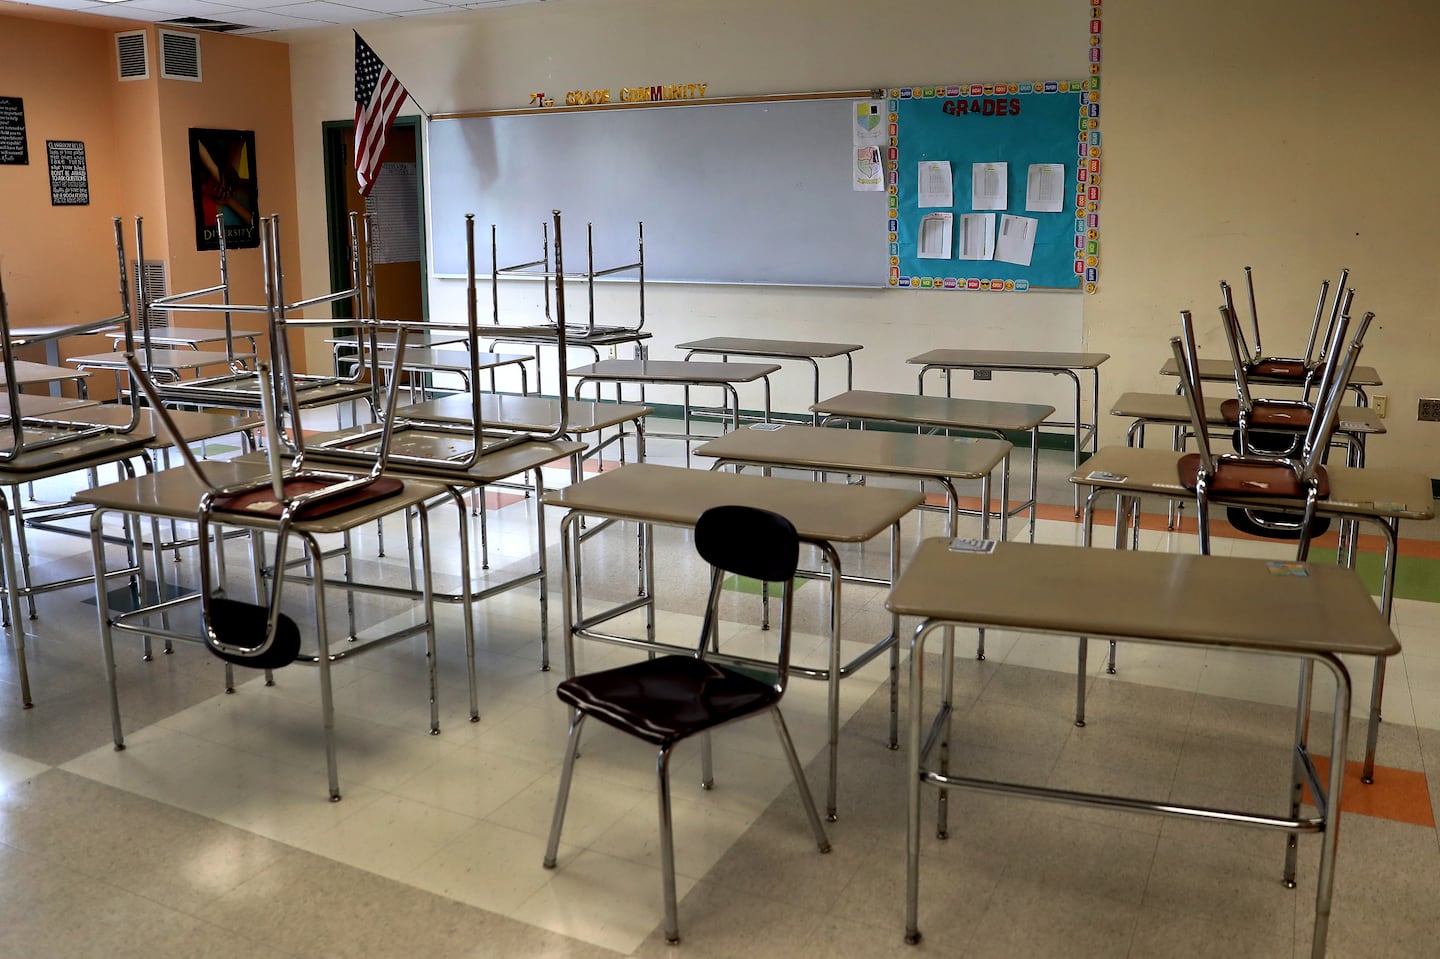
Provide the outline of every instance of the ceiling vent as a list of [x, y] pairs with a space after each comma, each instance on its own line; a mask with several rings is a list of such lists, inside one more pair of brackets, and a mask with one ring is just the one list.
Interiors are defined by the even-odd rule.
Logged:
[[226, 33], [240, 30], [251, 29], [245, 25], [199, 17], [181, 17], [158, 22], [163, 26], [172, 26], [221, 33]]
[[[168, 280], [165, 260], [147, 260], [143, 262], [144, 296], [147, 303], [165, 297], [168, 293]], [[141, 319], [141, 323], [152, 330], [169, 328], [169, 311], [148, 309], [148, 316]], [[142, 264], [132, 261], [132, 282], [139, 296]]]
[[202, 80], [201, 70], [199, 37], [195, 34], [178, 32], [162, 29], [158, 31], [161, 59], [161, 69], [160, 74], [162, 78], [198, 82]]
[[118, 74], [120, 81], [149, 79], [147, 40], [147, 32], [142, 30], [117, 33], [115, 37], [117, 50]]

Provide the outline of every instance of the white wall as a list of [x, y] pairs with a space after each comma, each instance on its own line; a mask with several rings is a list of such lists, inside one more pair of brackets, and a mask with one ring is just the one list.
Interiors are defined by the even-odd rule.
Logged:
[[[662, 83], [705, 82], [711, 95], [749, 95], [945, 82], [1076, 77], [1086, 74], [1088, 5], [1074, 0], [1038, 0], [1025, 5], [985, 4], [961, 11], [958, 6], [903, 0], [878, 5], [831, 0], [730, 0], [555, 0], [542, 4], [362, 26], [363, 35], [430, 113], [524, 106], [530, 93]], [[928, 292], [654, 285], [647, 290], [647, 329], [654, 330], [651, 357], [675, 356], [674, 343], [709, 335], [746, 335], [864, 343], [857, 357], [856, 385], [865, 388], [914, 391], [916, 370], [903, 362], [911, 355], [936, 347], [1081, 348], [1083, 299], [1079, 294], [984, 295]], [[350, 116], [353, 42], [349, 29], [292, 34], [298, 177], [315, 187], [300, 198], [305, 276], [325, 276], [323, 177], [320, 156], [320, 122]], [[988, 397], [1065, 403], [1064, 384], [1044, 378], [1001, 378], [983, 393]], [[776, 378], [774, 405], [777, 410], [804, 410], [810, 401], [808, 376], [799, 371]], [[464, 283], [435, 279], [430, 288], [432, 315], [464, 311]], [[430, 197], [436, 215], [462, 215], [444, 207], [444, 197]], [[746, 395], [741, 400], [758, 407], [759, 395]], [[605, 291], [630, 303], [625, 291]]]

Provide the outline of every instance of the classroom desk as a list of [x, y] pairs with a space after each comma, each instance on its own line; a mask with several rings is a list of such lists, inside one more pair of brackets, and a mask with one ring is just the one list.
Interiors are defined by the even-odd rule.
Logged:
[[[853, 389], [853, 354], [864, 347], [860, 344], [836, 343], [719, 336], [676, 344], [677, 349], [686, 350], [686, 360], [697, 354], [721, 356], [722, 362], [728, 362], [731, 355], [782, 360], [796, 360], [808, 363], [813, 373], [813, 402], [819, 403], [821, 397], [819, 359], [844, 358], [846, 369], [846, 390]], [[819, 425], [819, 413], [812, 413], [812, 425]]]
[[947, 497], [947, 535], [955, 535], [959, 508], [955, 480], [980, 481], [981, 487], [980, 533], [982, 538], [989, 537], [989, 504], [993, 469], [1008, 459], [1012, 444], [1002, 440], [872, 431], [833, 430], [787, 423], [777, 429], [764, 430], [753, 428], [736, 430], [696, 448], [696, 455], [716, 458], [715, 468], [733, 464], [887, 476], [933, 482], [940, 486]]
[[[530, 472], [539, 498], [546, 494], [541, 467], [559, 460], [577, 457], [584, 449], [584, 443], [569, 441], [520, 443], [481, 455], [471, 467], [441, 465], [433, 461], [447, 458], [462, 459], [473, 449], [473, 433], [415, 427], [395, 428], [385, 474], [443, 483], [459, 497], [461, 490], [483, 491], [485, 487]], [[544, 510], [535, 509], [536, 566], [504, 580], [483, 586], [470, 583], [468, 540], [461, 551], [462, 589], [457, 593], [434, 593], [436, 600], [461, 605], [467, 633], [473, 643], [472, 604], [534, 582], [538, 588], [542, 671], [549, 671], [547, 555]], [[364, 465], [335, 454], [335, 449], [375, 452], [379, 447], [371, 425], [306, 437], [305, 462], [352, 470]], [[477, 684], [471, 655], [470, 678], [472, 721], [478, 720]], [[366, 437], [357, 443], [346, 443], [359, 434]], [[463, 499], [456, 499], [462, 505], [461, 522], [464, 527]], [[578, 467], [572, 467], [572, 475], [578, 475]], [[432, 462], [415, 462], [415, 457]], [[264, 454], [250, 454], [257, 459]]]
[[[320, 674], [321, 708], [330, 800], [340, 800], [330, 671], [334, 663], [415, 635], [425, 636], [429, 676], [430, 733], [439, 734], [434, 602], [430, 561], [428, 501], [453, 495], [441, 484], [406, 478], [403, 489], [393, 496], [352, 507], [322, 518], [297, 521], [291, 525], [291, 534], [299, 538], [316, 570], [323, 569], [323, 555], [316, 541], [317, 536], [343, 534], [396, 512], [414, 510], [420, 517], [421, 547], [411, 558], [420, 568], [421, 589], [414, 592], [423, 612], [422, 621], [381, 636], [359, 638], [352, 626], [348, 642], [331, 642], [326, 614], [325, 587], [397, 594], [400, 589], [354, 583], [347, 572], [344, 580], [331, 580], [319, 573], [313, 581], [317, 647], [312, 651], [303, 650], [297, 664], [317, 665]], [[173, 626], [169, 618], [199, 603], [199, 596], [192, 594], [113, 614], [104, 577], [138, 570], [107, 572], [102, 524], [107, 512], [164, 519], [195, 521], [205, 488], [186, 466], [82, 491], [74, 499], [93, 507], [91, 531], [101, 642], [109, 691], [113, 738], [117, 750], [125, 749], [113, 641], [115, 631], [202, 643], [198, 621], [188, 631]], [[269, 475], [264, 460], [243, 459], [205, 464], [210, 480], [223, 486]], [[224, 513], [223, 524], [263, 533], [276, 531], [276, 519], [252, 514]], [[156, 553], [157, 594], [164, 595], [161, 561]], [[227, 670], [227, 691], [234, 690]], [[473, 652], [473, 638], [466, 651]]]
[[[228, 338], [224, 328], [170, 327], [150, 328], [149, 339], [152, 347], [197, 349], [203, 344], [232, 342], [237, 339], [248, 340], [251, 355], [258, 354], [258, 338], [265, 335], [264, 331], [232, 330]], [[112, 332], [107, 334], [112, 341], [112, 349], [123, 350], [126, 333], [122, 332]], [[145, 335], [142, 331], [136, 331], [131, 335], [138, 355], [142, 352]]]
[[[952, 552], [944, 539], [923, 542], [886, 604], [893, 614], [922, 617], [911, 641], [910, 668], [906, 921], [906, 941], [920, 942], [918, 920], [921, 838], [921, 788], [926, 782], [942, 787], [937, 833], [943, 839], [949, 830], [943, 791], [954, 788], [1289, 831], [1283, 879], [1294, 887], [1297, 832], [1318, 833], [1321, 845], [1311, 957], [1323, 957], [1330, 914], [1345, 762], [1331, 762], [1326, 788], [1313, 765], [1307, 740], [1312, 668], [1317, 663], [1333, 673], [1336, 684], [1330, 757], [1346, 756], [1351, 678], [1339, 655], [1387, 658], [1400, 648], [1356, 576], [1335, 567], [1307, 565], [1304, 576], [1271, 576], [1265, 561], [1224, 557], [1103, 551], [1079, 552], [1075, 547], [999, 543], [991, 554]], [[922, 729], [926, 638], [943, 626], [998, 627], [1028, 632], [1236, 650], [1303, 660], [1287, 816], [1179, 805], [1161, 797], [1154, 800], [1074, 792], [952, 774], [948, 768], [953, 689], [953, 659], [942, 662], [940, 707], [928, 729]], [[1301, 815], [1302, 784], [1308, 784], [1317, 806], [1316, 816]]]
[[[478, 387], [470, 382], [470, 373], [472, 369], [471, 355], [469, 349], [440, 349], [433, 347], [406, 347], [401, 366], [402, 371], [413, 373], [447, 373], [460, 376], [467, 392]], [[489, 352], [476, 352], [473, 367], [480, 372], [490, 372], [492, 376], [492, 392], [494, 388], [493, 374], [496, 370], [508, 366], [514, 366], [519, 370], [522, 394], [528, 394], [528, 375], [525, 364], [532, 361], [532, 357], [525, 354], [505, 354]], [[377, 354], [377, 364], [384, 370], [389, 370], [394, 365], [395, 353], [393, 349], [382, 347]], [[414, 387], [413, 381], [411, 387], [413, 397]], [[425, 391], [421, 389], [422, 400]]]
[[[892, 618], [891, 633], [847, 664], [841, 663], [840, 630], [840, 592], [843, 570], [836, 543], [863, 543], [890, 528], [890, 582], [899, 575], [899, 521], [922, 501], [920, 492], [739, 475], [636, 463], [600, 474], [545, 496], [544, 504], [569, 510], [562, 522], [561, 542], [565, 601], [565, 655], [567, 676], [574, 673], [574, 638], [579, 636], [651, 651], [693, 653], [693, 645], [674, 645], [657, 642], [654, 633], [655, 604], [653, 538], [648, 532], [650, 524], [691, 528], [705, 510], [716, 505], [743, 504], [777, 512], [795, 524], [802, 541], [817, 547], [829, 562], [830, 635], [829, 663], [824, 668], [792, 665], [791, 674], [828, 683], [829, 763], [827, 814], [832, 821], [836, 817], [839, 722], [839, 682], [884, 652], [890, 651], [892, 745], [897, 736], [898, 696], [898, 620]], [[587, 617], [584, 609], [582, 565], [575, 524], [584, 516], [634, 521], [642, 525], [642, 589], [639, 597]], [[600, 632], [595, 627], [641, 607], [646, 610], [646, 637], [641, 639]], [[710, 654], [727, 662], [733, 658]]]
[[[43, 339], [46, 358], [45, 365], [56, 368], [63, 368], [59, 350], [60, 340], [54, 335], [73, 328], [75, 323], [54, 323], [10, 327], [10, 334], [14, 339], [29, 340]], [[52, 397], [61, 397], [59, 381], [48, 382], [49, 392]], [[91, 333], [101, 333], [107, 330], [96, 330]]]
[[[84, 371], [15, 359], [14, 364], [18, 386], [22, 389], [26, 386], [41, 385], [49, 386], [51, 397], [58, 397], [59, 385], [66, 382], [73, 382], [81, 399], [89, 397], [86, 382], [90, 373]], [[0, 366], [0, 388], [8, 384], [4, 369]]]
[[[620, 345], [631, 344], [635, 360], [645, 360], [647, 353], [646, 341], [652, 338], [652, 333], [626, 328], [597, 328], [592, 331], [586, 326], [567, 326], [566, 335], [567, 353], [570, 348], [588, 349], [597, 363], [602, 359], [601, 348], [611, 349], [612, 358]], [[545, 346], [558, 346], [558, 330], [552, 323], [538, 326], [522, 327], [506, 326], [487, 332], [484, 326], [479, 327], [477, 339], [488, 341], [492, 350], [500, 343], [532, 346], [536, 363], [536, 393], [543, 393], [541, 358], [541, 348]], [[564, 354], [559, 359], [562, 381], [569, 361]]]
[[[567, 435], [576, 437], [593, 432], [602, 435], [582, 456], [582, 460], [599, 455], [608, 444], [618, 441], [620, 464], [625, 463], [624, 430], [627, 424], [634, 428], [637, 446], [637, 462], [644, 460], [644, 433], [643, 418], [654, 412], [651, 407], [635, 404], [572, 400], [567, 403]], [[518, 396], [508, 394], [482, 393], [480, 399], [482, 424], [495, 429], [545, 434], [560, 422], [559, 400], [534, 395]], [[470, 395], [455, 394], [401, 408], [396, 415], [413, 422], [468, 426], [472, 424], [472, 404]], [[603, 431], [610, 428], [622, 431], [607, 439], [603, 437]]]
[[[906, 363], [922, 366], [917, 378], [917, 391], [923, 395], [926, 373], [937, 369], [945, 373], [946, 397], [951, 396], [952, 374], [953, 370], [994, 371], [1044, 374], [1069, 377], [1074, 387], [1074, 414], [1072, 422], [1046, 421], [1045, 426], [1072, 429], [1074, 469], [1079, 469], [1082, 450], [1088, 441], [1091, 455], [1098, 450], [1098, 393], [1099, 367], [1111, 357], [1106, 353], [956, 349], [937, 349], [909, 358]], [[1089, 373], [1091, 380], [1091, 420], [1083, 423], [1081, 373]], [[1077, 517], [1081, 510], [1077, 489], [1075, 507]]]
[[[257, 375], [252, 371], [171, 383], [157, 383], [156, 387], [165, 405], [185, 405], [259, 411], [262, 407]], [[295, 386], [298, 404], [301, 410], [371, 400], [371, 385], [367, 383], [336, 382], [332, 377], [296, 376]]]
[[[1134, 420], [1127, 432], [1126, 446], [1144, 446], [1144, 427], [1151, 425], [1188, 429], [1192, 423], [1187, 399], [1182, 395], [1171, 393], [1153, 393], [1127, 392], [1115, 400], [1110, 410], [1111, 415]], [[1358, 406], [1341, 406], [1335, 431], [1352, 439], [1362, 453], [1361, 462], [1351, 465], [1363, 465], [1363, 444], [1366, 436], [1387, 433], [1387, 428], [1384, 422], [1372, 408]], [[1220, 412], [1219, 404], [1207, 405], [1205, 416], [1208, 426], [1230, 429]], [[1273, 431], [1273, 427], [1263, 428], [1255, 429]]]
[[[254, 353], [235, 353], [233, 359], [227, 352], [169, 348], [151, 349], [147, 371], [152, 375], [167, 375], [174, 380], [179, 380], [183, 371], [194, 371], [211, 366], [228, 366], [254, 359]], [[128, 369], [123, 351], [111, 352], [68, 357], [66, 362], [73, 364], [81, 371], [95, 369], [115, 372], [117, 376]]]
[[1030, 539], [1034, 538], [1037, 507], [1039, 427], [1055, 412], [1054, 406], [933, 397], [866, 391], [850, 391], [815, 404], [811, 409], [824, 415], [823, 424], [838, 421], [887, 422], [939, 430], [955, 429], [987, 433], [1003, 440], [1005, 430], [1029, 432], [1031, 440], [1029, 500], [1011, 509], [1009, 493], [1009, 459], [1002, 473], [1001, 539], [1008, 538], [1008, 517], [1029, 508], [1030, 512]]
[[[1364, 520], [1376, 525], [1385, 539], [1380, 611], [1385, 623], [1391, 620], [1398, 553], [1398, 534], [1400, 520], [1430, 521], [1435, 515], [1428, 476], [1402, 471], [1326, 466], [1331, 495], [1317, 502], [1316, 514], [1344, 520]], [[1177, 464], [1182, 454], [1174, 451], [1107, 446], [1070, 477], [1072, 483], [1091, 488], [1085, 504], [1084, 542], [1091, 543], [1094, 499], [1103, 491], [1117, 495], [1116, 548], [1125, 547], [1125, 529], [1118, 517], [1130, 517], [1135, 496], [1152, 495], [1184, 500], [1196, 495], [1179, 483]], [[1377, 659], [1372, 686], [1366, 749], [1362, 780], [1372, 783], [1385, 675], [1385, 661]], [[1303, 499], [1287, 500], [1269, 497], [1250, 500], [1227, 496], [1216, 503], [1296, 511], [1303, 509]], [[1077, 693], [1077, 721], [1083, 721], [1083, 685]], [[1081, 645], [1082, 664], [1085, 650]]]
[[[0, 487], [10, 487], [15, 494], [15, 510], [0, 492], [0, 568], [4, 577], [5, 618], [16, 652], [16, 662], [24, 709], [33, 706], [24, 649], [24, 630], [20, 598], [38, 593], [88, 583], [95, 579], [94, 575], [74, 577], [43, 584], [32, 584], [28, 563], [16, 564], [15, 543], [24, 535], [17, 488], [25, 484], [72, 472], [84, 471], [115, 463], [133, 476], [129, 458], [140, 455], [153, 435], [138, 429], [129, 433], [100, 432], [30, 450], [24, 449], [15, 457], [0, 464]], [[44, 430], [26, 430], [27, 434], [41, 438], [60, 436], [64, 431]], [[13, 449], [13, 441], [8, 430], [0, 434], [0, 448]]]
[[[47, 419], [63, 418], [64, 414], [77, 409], [100, 405], [98, 400], [69, 398], [51, 395], [20, 394], [20, 411], [22, 418]], [[0, 417], [8, 417], [10, 410], [9, 398], [7, 393], [0, 389]]]
[[771, 388], [769, 376], [781, 369], [777, 364], [700, 362], [657, 360], [611, 360], [601, 361], [569, 370], [568, 375], [578, 379], [573, 392], [577, 400], [586, 384], [594, 384], [598, 401], [600, 384], [640, 384], [642, 404], [646, 385], [680, 386], [684, 388], [683, 417], [683, 432], [679, 434], [649, 434], [653, 436], [685, 440], [687, 466], [690, 459], [690, 441], [711, 438], [692, 433], [690, 393], [691, 387], [718, 387], [724, 392], [731, 414], [732, 428], [738, 428], [741, 413], [737, 385], [762, 381], [764, 393], [763, 422], [769, 422], [771, 410]]
[[[1384, 385], [1377, 371], [1373, 366], [1356, 366], [1346, 387], [1356, 394], [1358, 406], [1368, 406], [1368, 397], [1364, 388]], [[1201, 381], [1227, 382], [1235, 383], [1235, 372], [1233, 362], [1228, 359], [1202, 359], [1198, 360]], [[1264, 376], [1251, 374], [1248, 378], [1250, 386], [1284, 387], [1299, 388], [1302, 384], [1292, 379]], [[1164, 362], [1158, 373], [1167, 376], [1177, 376], [1179, 370], [1172, 356]]]

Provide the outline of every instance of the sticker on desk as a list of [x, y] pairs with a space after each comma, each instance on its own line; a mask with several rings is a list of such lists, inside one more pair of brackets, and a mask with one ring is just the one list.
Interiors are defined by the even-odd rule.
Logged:
[[781, 430], [785, 424], [779, 423], [763, 423], [752, 423], [747, 427], [753, 430], [770, 431]]
[[1270, 561], [1266, 563], [1267, 571], [1274, 576], [1303, 577], [1308, 577], [1308, 571], [1303, 563]]
[[1373, 505], [1377, 511], [1398, 513], [1407, 511], [1407, 504], [1402, 502], [1388, 501], [1375, 501]]
[[1118, 483], [1123, 482], [1127, 479], [1127, 475], [1100, 470], [1090, 472], [1085, 478], [1088, 481]]
[[1338, 422], [1338, 428], [1343, 431], [1354, 431], [1367, 430], [1369, 426], [1368, 423], [1356, 421], [1342, 421]]
[[982, 553], [993, 553], [996, 547], [996, 541], [987, 539], [967, 538], [954, 538], [950, 541], [949, 550], [957, 552]]

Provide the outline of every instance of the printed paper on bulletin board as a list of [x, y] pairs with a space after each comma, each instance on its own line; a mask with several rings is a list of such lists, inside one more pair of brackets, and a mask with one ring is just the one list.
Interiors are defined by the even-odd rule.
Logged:
[[[901, 89], [891, 103], [898, 135], [891, 159], [895, 203], [891, 210], [891, 286], [916, 288], [1025, 290], [1039, 288], [1079, 290], [1084, 276], [1076, 272], [1077, 258], [1084, 257], [1088, 163], [1082, 152], [1087, 147], [1085, 81]], [[922, 216], [932, 213], [953, 213], [954, 251], [959, 252], [961, 216], [974, 211], [971, 176], [973, 163], [1007, 163], [1007, 200], [1004, 210], [994, 210], [997, 225], [1004, 213], [1037, 220], [1030, 266], [996, 260], [933, 259], [917, 257], [917, 235]], [[1064, 193], [1059, 213], [1026, 210], [1027, 175], [1031, 164], [1065, 164]], [[949, 161], [953, 177], [953, 208], [917, 207], [919, 163], [928, 160]]]

